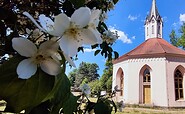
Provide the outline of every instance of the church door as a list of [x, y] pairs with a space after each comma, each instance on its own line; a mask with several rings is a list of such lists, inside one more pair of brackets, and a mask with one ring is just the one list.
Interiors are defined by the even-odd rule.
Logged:
[[147, 67], [144, 71], [143, 76], [143, 103], [146, 104], [150, 104], [151, 102], [151, 88], [150, 83], [151, 81], [150, 72], [148, 68]]
[[150, 104], [151, 102], [151, 90], [150, 85], [144, 85], [143, 90], [144, 94], [143, 92], [143, 98], [144, 96], [143, 100], [144, 104]]

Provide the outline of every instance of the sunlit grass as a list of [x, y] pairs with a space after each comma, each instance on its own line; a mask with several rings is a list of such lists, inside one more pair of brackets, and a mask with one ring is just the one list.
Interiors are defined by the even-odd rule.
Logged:
[[[119, 112], [119, 110], [115, 113], [113, 110], [112, 114], [185, 114], [185, 109], [170, 109], [154, 108], [146, 108], [136, 107], [132, 106], [134, 107], [128, 107], [124, 108], [122, 112]], [[0, 111], [1, 111], [3, 111], [5, 107], [4, 104], [3, 106], [4, 101], [0, 101]], [[96, 102], [97, 100], [97, 98], [90, 98], [91, 103], [92, 102]], [[11, 113], [3, 113], [1, 114], [13, 114]], [[2, 113], [0, 112], [0, 114]]]

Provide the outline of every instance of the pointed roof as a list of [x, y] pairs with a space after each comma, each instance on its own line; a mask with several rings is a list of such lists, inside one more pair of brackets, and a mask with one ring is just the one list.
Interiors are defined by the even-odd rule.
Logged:
[[154, 16], [156, 19], [160, 19], [158, 18], [161, 17], [158, 11], [156, 4], [156, 0], [153, 0], [152, 2], [152, 6], [150, 11], [149, 14], [148, 14], [146, 19], [149, 20]]
[[164, 57], [171, 55], [169, 56], [185, 57], [185, 51], [178, 48], [168, 43], [168, 42], [161, 38], [153, 38], [149, 39], [144, 42], [140, 45], [131, 51], [127, 53], [113, 61], [113, 64], [115, 64], [124, 60], [126, 60], [130, 58], [134, 58], [149, 57], [153, 57], [155, 56], [153, 55], [162, 57], [166, 56]]

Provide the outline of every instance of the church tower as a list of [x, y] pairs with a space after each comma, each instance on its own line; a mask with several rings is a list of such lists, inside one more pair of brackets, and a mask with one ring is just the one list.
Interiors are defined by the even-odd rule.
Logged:
[[150, 38], [162, 38], [162, 34], [163, 22], [161, 17], [158, 11], [156, 4], [156, 0], [153, 0], [152, 2], [152, 6], [150, 11], [146, 18], [145, 23], [145, 40], [149, 39]]

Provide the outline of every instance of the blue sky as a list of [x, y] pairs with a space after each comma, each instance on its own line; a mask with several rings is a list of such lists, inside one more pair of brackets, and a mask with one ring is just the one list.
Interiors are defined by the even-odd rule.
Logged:
[[[113, 49], [118, 52], [120, 56], [126, 53], [135, 48], [145, 40], [144, 26], [144, 22], [146, 17], [150, 10], [152, 4], [152, 0], [120, 0], [116, 5], [114, 9], [108, 13], [108, 17], [106, 21], [107, 26], [111, 29], [113, 30], [117, 30], [120, 37], [119, 38], [115, 43], [113, 46]], [[172, 29], [176, 30], [178, 33], [178, 30], [183, 21], [185, 22], [185, 1], [183, 0], [156, 0], [157, 7], [159, 12], [163, 19], [163, 38], [167, 41], [169, 42], [169, 35]], [[74, 61], [77, 67], [79, 66], [79, 65], [82, 61], [92, 63], [96, 63], [99, 65], [100, 69], [98, 72], [101, 76], [103, 71], [105, 62], [105, 58], [100, 55], [94, 56], [94, 50], [89, 49], [85, 49], [85, 53], [78, 53], [78, 60]], [[66, 73], [68, 74], [72, 69], [68, 66], [67, 69]]]

